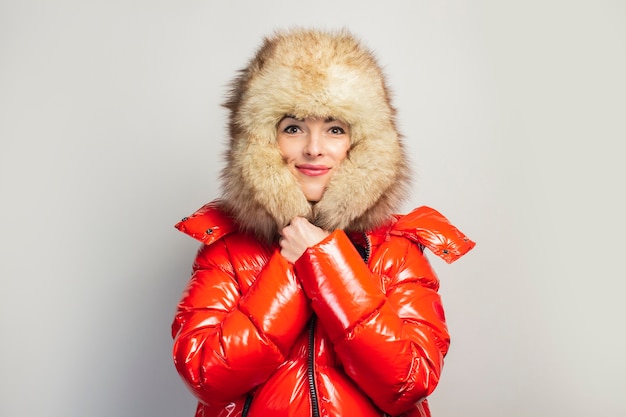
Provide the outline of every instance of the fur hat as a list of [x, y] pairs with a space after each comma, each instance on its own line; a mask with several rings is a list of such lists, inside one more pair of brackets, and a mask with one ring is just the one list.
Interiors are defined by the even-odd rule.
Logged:
[[[229, 124], [230, 141], [222, 176], [223, 205], [242, 229], [255, 233], [258, 237], [270, 240], [296, 216], [304, 217], [325, 230], [365, 231], [378, 226], [389, 219], [406, 193], [409, 171], [402, 143], [394, 119], [395, 113], [382, 72], [373, 54], [347, 31], [325, 31], [293, 29], [277, 32], [266, 38], [255, 56], [232, 82], [230, 95], [224, 105], [230, 111]], [[350, 125], [351, 145], [348, 155], [331, 179], [321, 200], [314, 204], [308, 202], [282, 156], [277, 144], [277, 125], [286, 114], [299, 118], [314, 117], [338, 119]]]

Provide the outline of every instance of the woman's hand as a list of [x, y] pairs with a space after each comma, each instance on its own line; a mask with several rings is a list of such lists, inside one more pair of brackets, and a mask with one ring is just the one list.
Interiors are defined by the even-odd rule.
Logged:
[[281, 250], [281, 255], [289, 262], [294, 263], [304, 252], [308, 248], [317, 244], [327, 237], [330, 233], [312, 224], [306, 219], [302, 217], [295, 217], [288, 226], [285, 227], [280, 233], [281, 237], [279, 243]]

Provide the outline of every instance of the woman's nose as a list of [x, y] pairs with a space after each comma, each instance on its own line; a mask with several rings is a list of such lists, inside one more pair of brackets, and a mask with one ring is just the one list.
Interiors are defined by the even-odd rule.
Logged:
[[322, 149], [321, 132], [314, 129], [312, 129], [307, 136], [307, 139], [304, 151], [307, 155], [314, 156], [318, 156], [322, 154]]

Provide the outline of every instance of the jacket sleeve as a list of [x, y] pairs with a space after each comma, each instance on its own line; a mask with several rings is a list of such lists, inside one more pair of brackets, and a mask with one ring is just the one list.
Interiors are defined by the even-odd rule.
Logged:
[[[172, 328], [174, 340], [173, 355], [176, 368], [184, 381], [197, 398], [204, 403], [213, 405], [226, 404], [244, 395], [266, 379], [284, 360], [299, 333], [301, 332], [310, 316], [308, 301], [294, 275], [292, 268], [276, 250], [247, 290], [243, 292], [225, 242], [221, 240], [209, 246], [203, 244], [197, 255], [191, 278], [179, 304]], [[264, 261], [251, 258], [246, 260], [248, 268], [255, 268], [254, 263]]]
[[432, 392], [438, 383], [444, 357], [449, 347], [449, 338], [438, 290], [438, 281], [419, 245], [403, 237], [392, 237], [380, 246], [367, 266], [343, 231], [335, 231], [328, 238], [306, 251], [295, 265], [297, 275], [311, 300], [313, 309], [330, 337], [347, 373], [378, 407], [387, 413], [395, 415], [405, 412]]

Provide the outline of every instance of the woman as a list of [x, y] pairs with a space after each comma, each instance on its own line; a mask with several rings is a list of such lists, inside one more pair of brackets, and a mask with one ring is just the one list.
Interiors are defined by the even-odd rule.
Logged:
[[192, 277], [180, 303], [173, 325], [175, 367], [199, 401], [196, 416], [430, 416], [426, 398], [436, 388], [449, 342], [436, 276], [422, 252], [425, 247], [451, 263], [475, 245], [438, 213], [424, 206], [404, 216], [394, 214], [407, 189], [409, 171], [384, 78], [373, 56], [350, 33], [292, 29], [267, 38], [253, 59], [234, 81], [227, 107], [230, 111], [230, 142], [222, 177], [223, 196], [177, 224], [177, 228], [202, 242], [194, 264]]

